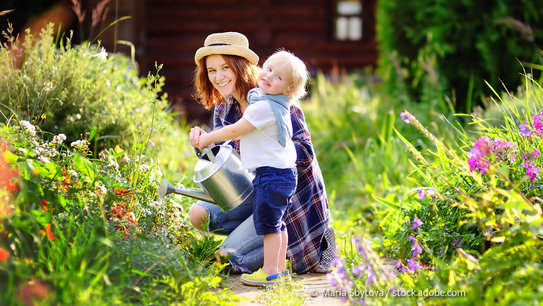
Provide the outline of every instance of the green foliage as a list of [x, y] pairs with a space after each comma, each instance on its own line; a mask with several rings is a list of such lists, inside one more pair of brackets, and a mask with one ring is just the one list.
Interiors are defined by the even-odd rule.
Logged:
[[91, 136], [95, 139], [91, 147], [95, 153], [105, 148], [119, 144], [130, 145], [138, 142], [134, 138], [147, 133], [158, 133], [164, 126], [164, 122], [171, 121], [170, 115], [161, 111], [167, 107], [166, 96], [158, 97], [165, 79], [151, 74], [147, 79], [140, 79], [127, 56], [108, 53], [98, 45], [85, 44], [72, 46], [69, 38], [58, 49], [55, 45], [52, 24], [43, 29], [38, 40], [29, 34], [23, 43], [25, 47], [26, 57], [21, 69], [14, 68], [12, 64], [12, 52], [4, 48], [0, 48], [0, 66], [3, 72], [0, 81], [0, 91], [4, 93], [0, 99], [0, 109], [5, 123], [15, 117], [21, 120], [26, 120], [39, 127], [44, 131], [54, 134], [64, 133], [68, 138], [68, 143]]
[[[397, 195], [417, 184], [416, 172], [411, 178], [405, 175], [415, 171], [410, 162], [403, 143], [394, 133], [394, 129], [401, 121], [396, 110], [406, 106], [413, 107], [416, 114], [421, 116], [421, 120], [446, 137], [451, 137], [456, 132], [448, 127], [447, 121], [455, 118], [446, 118], [439, 112], [447, 106], [437, 101], [430, 101], [424, 106], [401, 101], [382, 92], [373, 84], [371, 79], [355, 75], [347, 76], [340, 82], [329, 81], [322, 75], [318, 75], [313, 84], [313, 90], [310, 102], [303, 105], [308, 125], [312, 135], [312, 139], [326, 183], [328, 193], [337, 199], [335, 204], [342, 209], [362, 209], [374, 193], [397, 200]], [[400, 126], [399, 129], [416, 139], [417, 146], [423, 148], [427, 145], [426, 141], [413, 131]]]
[[543, 10], [531, 1], [525, 0], [520, 1], [504, 0], [484, 1], [430, 1], [426, 0], [410, 1], [387, 0], [378, 1], [377, 14], [379, 48], [381, 56], [379, 66], [389, 92], [401, 98], [416, 101], [426, 101], [432, 96], [436, 99], [443, 99], [448, 96], [460, 111], [470, 111], [476, 105], [482, 103], [476, 99], [492, 94], [484, 82], [488, 82], [494, 88], [502, 88], [502, 81], [506, 88], [515, 88], [523, 82], [518, 76], [522, 68], [518, 62], [543, 64], [539, 47], [541, 43], [543, 19]]
[[[113, 55], [103, 60], [92, 56], [99, 51], [97, 46], [83, 46], [55, 48], [48, 28], [34, 45], [27, 41], [28, 56], [21, 71], [12, 68], [8, 50], [0, 49], [3, 77], [0, 87], [8, 93], [1, 98], [4, 121], [0, 125], [0, 299], [11, 304], [29, 303], [33, 299], [45, 304], [111, 304], [134, 303], [157, 304], [233, 304], [236, 300], [229, 291], [217, 289], [224, 264], [212, 260], [219, 241], [202, 239], [191, 232], [183, 213], [190, 204], [189, 198], [170, 197], [158, 199], [157, 188], [163, 175], [178, 176], [181, 168], [181, 182], [192, 175], [186, 166], [191, 163], [192, 151], [187, 139], [188, 130], [165, 111], [165, 99], [158, 97], [163, 80], [159, 74], [140, 80], [122, 55]], [[205, 246], [204, 254], [197, 250], [198, 246]], [[38, 63], [38, 55], [44, 58]]]
[[420, 147], [397, 131], [397, 136], [403, 141], [411, 157], [421, 185], [395, 197], [373, 196], [383, 206], [376, 206], [382, 237], [360, 241], [357, 237], [340, 249], [341, 256], [335, 259], [335, 269], [330, 282], [345, 292], [345, 297], [356, 303], [360, 302], [354, 292], [373, 292], [375, 299], [367, 295], [362, 302], [380, 304], [396, 304], [401, 295], [410, 294], [411, 298], [403, 296], [408, 302], [440, 305], [447, 304], [473, 305], [490, 303], [499, 305], [522, 304], [539, 304], [543, 292], [538, 281], [541, 275], [543, 213], [541, 207], [542, 160], [538, 152], [542, 149], [543, 121], [542, 87], [528, 75], [525, 86], [516, 96], [512, 94], [497, 96], [491, 121], [474, 115], [470, 117], [474, 128], [465, 130], [457, 126], [455, 139], [437, 136], [408, 111], [401, 112], [402, 119], [428, 140], [428, 146]]

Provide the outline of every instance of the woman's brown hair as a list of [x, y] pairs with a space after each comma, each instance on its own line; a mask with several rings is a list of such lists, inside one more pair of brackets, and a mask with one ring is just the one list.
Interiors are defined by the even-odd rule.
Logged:
[[[251, 64], [248, 60], [240, 56], [219, 54], [221, 55], [228, 66], [234, 73], [237, 77], [235, 87], [239, 92], [242, 97], [246, 97], [249, 90], [257, 86], [257, 76], [258, 72], [256, 66]], [[206, 64], [206, 57], [203, 57], [198, 64], [194, 74], [194, 85], [195, 91], [194, 98], [208, 110], [217, 105], [225, 99], [212, 85], [208, 78]]]

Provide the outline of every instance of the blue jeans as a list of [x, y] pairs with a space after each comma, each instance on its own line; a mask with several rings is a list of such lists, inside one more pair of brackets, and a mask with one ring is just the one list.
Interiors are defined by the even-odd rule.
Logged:
[[250, 273], [255, 271], [262, 267], [264, 255], [263, 250], [263, 236], [256, 234], [252, 213], [253, 213], [254, 192], [239, 206], [230, 211], [226, 212], [222, 211], [217, 205], [207, 202], [199, 201], [194, 204], [203, 207], [209, 213], [209, 231], [222, 235], [228, 235], [220, 247], [231, 256], [230, 261], [232, 268], [231, 272], [236, 273]]

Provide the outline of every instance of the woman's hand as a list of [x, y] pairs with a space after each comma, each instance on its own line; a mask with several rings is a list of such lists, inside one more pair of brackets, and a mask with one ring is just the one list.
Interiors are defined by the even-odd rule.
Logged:
[[189, 135], [189, 139], [192, 146], [194, 147], [198, 147], [199, 143], [199, 139], [201, 134], [206, 132], [199, 127], [197, 126], [192, 128], [191, 129]]

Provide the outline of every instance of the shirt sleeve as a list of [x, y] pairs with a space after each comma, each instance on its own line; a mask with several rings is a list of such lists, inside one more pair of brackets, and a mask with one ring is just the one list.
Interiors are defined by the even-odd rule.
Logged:
[[249, 105], [246, 109], [243, 117], [248, 121], [254, 126], [259, 129], [261, 129], [276, 122], [277, 120], [273, 111], [271, 107], [267, 101], [259, 101]]

